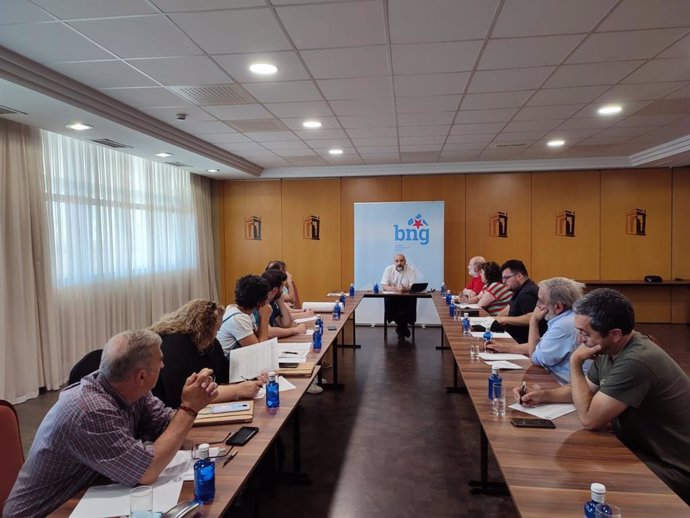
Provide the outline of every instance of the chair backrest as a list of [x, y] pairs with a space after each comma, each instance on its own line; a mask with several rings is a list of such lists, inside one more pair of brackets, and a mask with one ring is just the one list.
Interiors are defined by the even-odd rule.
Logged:
[[0, 470], [0, 515], [6, 500], [16, 480], [17, 475], [24, 461], [24, 458], [20, 434], [18, 418], [15, 410], [12, 404], [4, 400], [0, 400], [0, 456], [3, 466]]
[[76, 363], [70, 372], [69, 377], [68, 384], [72, 384], [80, 381], [85, 376], [99, 369], [103, 349], [97, 349], [88, 353], [80, 360]]

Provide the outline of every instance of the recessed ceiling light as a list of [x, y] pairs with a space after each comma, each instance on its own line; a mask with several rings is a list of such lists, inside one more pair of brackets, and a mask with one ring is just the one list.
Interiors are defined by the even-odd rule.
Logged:
[[158, 153], [154, 156], [157, 156], [163, 158], [172, 156], [171, 153], [163, 152], [159, 153]]
[[219, 169], [207, 169], [206, 172], [212, 173], [216, 173], [220, 171]]
[[598, 113], [601, 115], [612, 115], [620, 113], [622, 111], [622, 107], [619, 105], [607, 105], [598, 109]]
[[266, 75], [271, 75], [276, 73], [278, 69], [275, 65], [270, 64], [266, 63], [254, 63], [249, 66], [249, 70], [255, 74]]
[[74, 130], [81, 131], [87, 130], [93, 128], [93, 126], [85, 124], [78, 122], [66, 125], [66, 127]]
[[334, 155], [341, 155], [343, 154], [343, 150], [338, 148], [334, 148], [329, 150], [329, 154]]
[[302, 123], [302, 124], [304, 128], [313, 129], [319, 128], [323, 125], [320, 121], [314, 120], [307, 120]]
[[547, 145], [550, 147], [560, 147], [564, 145], [565, 144], [565, 140], [561, 139], [554, 139], [549, 141], [548, 140]]

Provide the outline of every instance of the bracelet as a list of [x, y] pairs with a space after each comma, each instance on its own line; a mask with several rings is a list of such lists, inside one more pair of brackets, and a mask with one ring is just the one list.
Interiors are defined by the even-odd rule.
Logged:
[[187, 413], [193, 417], [196, 418], [198, 414], [199, 413], [195, 411], [189, 407], [188, 407], [184, 405], [180, 405], [177, 410], [181, 410]]

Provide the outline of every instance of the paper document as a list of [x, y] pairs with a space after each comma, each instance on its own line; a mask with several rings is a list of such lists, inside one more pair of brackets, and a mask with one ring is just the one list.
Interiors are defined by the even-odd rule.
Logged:
[[312, 328], [308, 329], [307, 329], [305, 333], [306, 336], [310, 336], [313, 335], [314, 331], [314, 329]]
[[[511, 338], [510, 334], [506, 332], [492, 332], [492, 338]], [[482, 332], [476, 332], [472, 331], [471, 334], [473, 337], [477, 337], [482, 338], [484, 333]]]
[[480, 352], [479, 357], [483, 360], [488, 361], [511, 360], [530, 360], [527, 356], [521, 354], [509, 353], [496, 353]]
[[460, 302], [462, 303], [455, 304], [462, 309], [473, 309], [477, 310], [482, 308], [477, 304], [465, 303]]
[[342, 292], [331, 292], [326, 295], [328, 297], [339, 297], [343, 295], [347, 295], [346, 293]]
[[278, 359], [277, 350], [278, 344], [277, 337], [263, 342], [231, 350], [229, 360], [229, 382], [232, 383], [240, 382], [246, 379], [252, 379], [256, 377], [263, 371], [274, 371], [278, 369]]
[[279, 343], [277, 349], [279, 354], [283, 353], [287, 351], [297, 352], [301, 352], [305, 351], [307, 352], [311, 350], [312, 346], [311, 342], [302, 342], [300, 343]]
[[279, 376], [278, 378], [279, 388], [279, 392], [282, 392], [294, 389], [296, 389], [296, 386], [294, 385], [283, 376]]
[[484, 327], [485, 329], [489, 329], [493, 323], [495, 319], [492, 317], [469, 317], [470, 319], [470, 324], [472, 325], [476, 325]]
[[510, 370], [523, 369], [520, 365], [504, 360], [498, 361], [486, 361], [487, 365], [496, 366], [502, 370]]
[[[311, 317], [306, 317], [294, 319], [293, 322], [297, 324], [305, 323], [313, 321], [315, 321], [317, 317], [315, 316], [309, 316]], [[311, 331], [311, 334], [313, 334], [313, 330], [308, 330], [306, 334], [310, 334], [309, 331]]]
[[510, 405], [510, 408], [544, 419], [548, 419], [552, 420], [572, 412], [576, 410], [575, 405], [567, 403], [563, 404], [545, 404], [534, 407], [526, 407], [518, 403]]
[[[112, 484], [103, 486], [93, 486], [88, 489], [71, 514], [69, 518], [100, 518], [130, 516], [130, 505], [129, 488], [119, 484]], [[161, 478], [151, 485], [153, 489], [153, 511], [158, 512], [164, 512], [178, 504], [183, 481], [181, 476]]]
[[307, 361], [307, 356], [312, 347], [312, 343], [279, 343], [277, 349], [278, 359], [279, 363], [302, 363]]

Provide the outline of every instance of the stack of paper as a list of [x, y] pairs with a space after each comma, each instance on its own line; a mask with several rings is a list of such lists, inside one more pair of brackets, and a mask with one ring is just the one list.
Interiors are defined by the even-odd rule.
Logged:
[[279, 343], [277, 351], [279, 363], [302, 363], [307, 361], [307, 356], [312, 347], [311, 343]]
[[267, 341], [236, 349], [230, 350], [229, 365], [229, 382], [234, 383], [258, 377], [264, 371], [268, 372], [278, 370], [278, 356], [277, 352], [278, 342], [276, 337]]
[[521, 354], [507, 353], [496, 353], [482, 352], [478, 354], [481, 359], [489, 362], [493, 361], [506, 360], [530, 360], [527, 356]]
[[569, 403], [561, 404], [545, 404], [534, 407], [526, 407], [518, 403], [509, 406], [511, 409], [515, 409], [540, 418], [552, 420], [572, 412], [576, 410], [574, 405]]
[[493, 367], [495, 366], [499, 369], [506, 370], [515, 370], [524, 368], [519, 365], [505, 360], [499, 361], [486, 361], [487, 364]]

